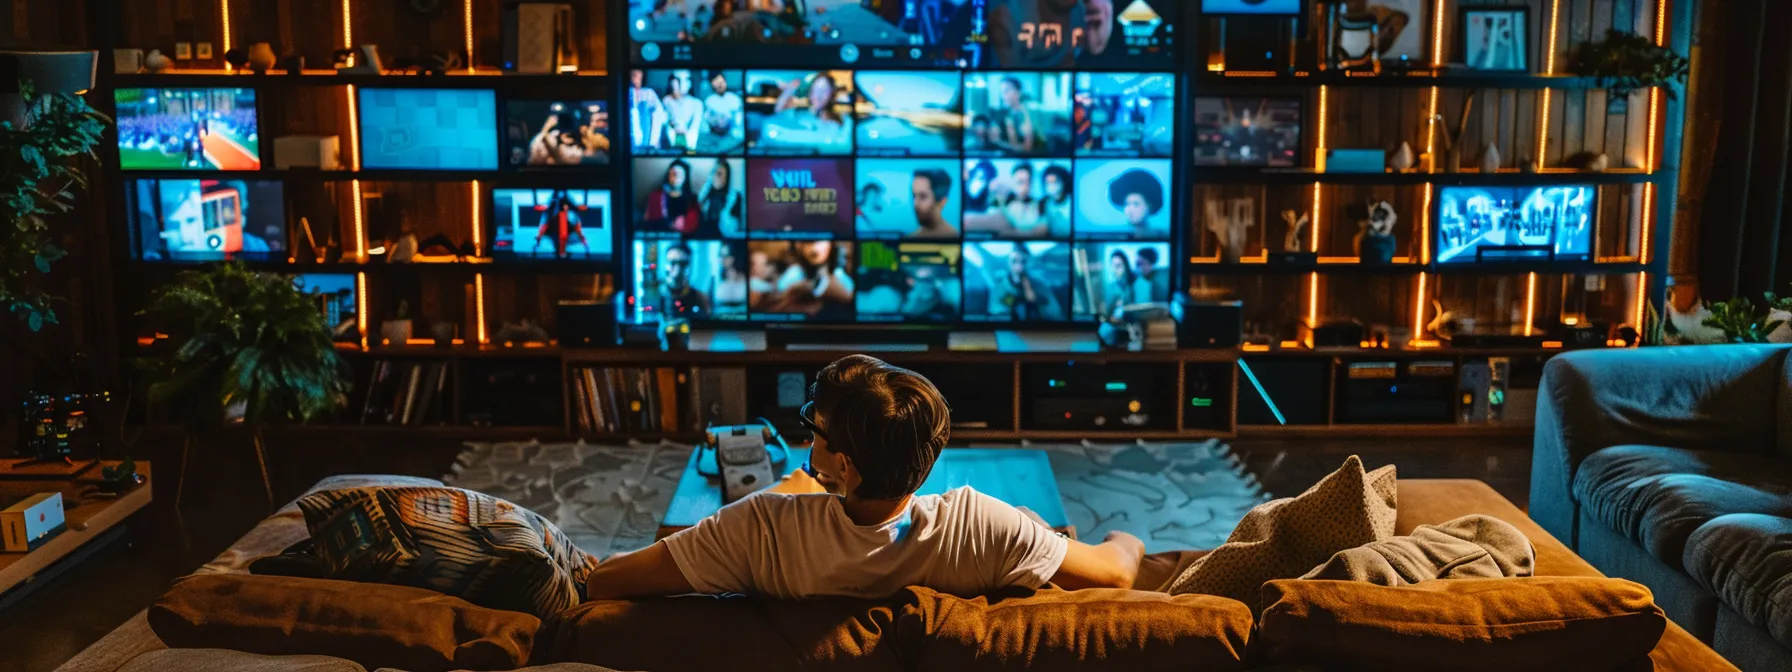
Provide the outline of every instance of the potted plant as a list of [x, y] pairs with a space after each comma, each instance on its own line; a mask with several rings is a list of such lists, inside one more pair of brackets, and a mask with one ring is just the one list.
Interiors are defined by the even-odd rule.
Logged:
[[1579, 75], [1596, 78], [1608, 92], [1608, 106], [1626, 107], [1629, 96], [1636, 91], [1652, 87], [1662, 87], [1669, 99], [1678, 97], [1670, 83], [1686, 83], [1690, 70], [1690, 61], [1669, 49], [1655, 44], [1644, 36], [1611, 28], [1604, 40], [1582, 44], [1575, 52], [1569, 64], [1569, 71]]
[[[0, 212], [7, 220], [0, 228], [0, 309], [24, 322], [33, 332], [57, 321], [51, 298], [41, 287], [40, 276], [50, 272], [53, 263], [67, 255], [52, 235], [52, 218], [74, 210], [76, 194], [88, 185], [79, 160], [93, 156], [111, 119], [91, 108], [81, 96], [68, 92], [45, 92], [26, 79], [17, 81], [17, 93], [0, 92], [7, 108], [0, 116]], [[16, 60], [19, 55], [0, 51], [0, 66]], [[13, 68], [0, 67], [0, 74], [10, 70], [35, 71], [16, 64]]]
[[228, 425], [240, 424], [248, 429], [270, 507], [274, 500], [267, 464], [264, 429], [277, 423], [309, 421], [346, 403], [347, 383], [343, 375], [343, 362], [334, 347], [329, 326], [311, 298], [299, 291], [289, 276], [253, 271], [233, 262], [181, 273], [175, 283], [158, 289], [142, 313], [159, 331], [170, 335], [156, 352], [139, 360], [149, 378], [148, 397], [151, 405], [166, 404], [186, 431], [175, 503], [178, 509], [191, 451], [200, 438], [213, 436]]
[[1724, 302], [1713, 302], [1707, 305], [1708, 315], [1702, 320], [1701, 325], [1722, 331], [1726, 343], [1754, 343], [1783, 342], [1784, 334], [1777, 334], [1792, 315], [1792, 297], [1780, 297], [1768, 291], [1764, 296], [1766, 306], [1763, 310], [1747, 297], [1736, 297]]

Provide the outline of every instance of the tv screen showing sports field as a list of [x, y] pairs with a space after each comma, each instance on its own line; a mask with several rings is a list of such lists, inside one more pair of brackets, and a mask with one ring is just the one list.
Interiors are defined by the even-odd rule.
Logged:
[[631, 91], [631, 187], [618, 205], [628, 212], [636, 317], [705, 322], [873, 322], [923, 324], [1045, 324], [1097, 320], [1135, 303], [1168, 300], [1173, 288], [1175, 76], [1150, 72], [963, 72], [955, 70], [673, 69], [639, 71]]

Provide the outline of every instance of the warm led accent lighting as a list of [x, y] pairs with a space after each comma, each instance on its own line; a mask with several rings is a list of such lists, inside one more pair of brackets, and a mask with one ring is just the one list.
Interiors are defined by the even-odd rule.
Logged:
[[354, 45], [352, 29], [352, 23], [351, 0], [342, 0], [341, 5], [341, 9], [343, 24], [343, 49], [352, 49]]
[[1647, 281], [1648, 273], [1639, 271], [1636, 289], [1637, 295], [1633, 321], [1635, 328], [1641, 333], [1644, 328], [1645, 305], [1647, 301]]
[[1280, 347], [1284, 349], [1294, 349], [1303, 347], [1301, 342], [1290, 340], [1285, 340], [1280, 342]]
[[1648, 263], [1650, 255], [1650, 235], [1652, 227], [1655, 222], [1655, 217], [1653, 209], [1654, 183], [1645, 183], [1643, 193], [1644, 199], [1640, 243], [1638, 255], [1639, 263]]
[[[1324, 163], [1327, 144], [1329, 91], [1329, 87], [1322, 85], [1319, 90], [1319, 124], [1317, 142], [1316, 160], [1321, 167]], [[1316, 181], [1313, 186], [1311, 225], [1309, 233], [1309, 249], [1314, 252], [1318, 251], [1322, 221], [1322, 197], [1323, 185]], [[1309, 273], [1309, 295], [1307, 311], [1308, 324], [1317, 325], [1319, 295], [1319, 273]]]
[[473, 0], [464, 0], [463, 6], [464, 10], [465, 41], [466, 55], [466, 70], [469, 74], [474, 72], [474, 62], [473, 58], [474, 50], [473, 5]]
[[1442, 42], [1443, 18], [1445, 14], [1445, 0], [1436, 0], [1431, 14], [1434, 20], [1432, 40], [1432, 67], [1439, 67], [1443, 66]]
[[1560, 349], [1565, 346], [1562, 341], [1557, 340], [1553, 341], [1544, 341], [1540, 344], [1543, 349]]
[[1551, 100], [1552, 89], [1544, 88], [1542, 92], [1540, 110], [1540, 117], [1539, 132], [1537, 144], [1537, 156], [1535, 162], [1535, 167], [1539, 172], [1544, 169], [1547, 152], [1547, 140], [1550, 122]]
[[1418, 276], [1418, 289], [1415, 300], [1415, 309], [1413, 331], [1414, 344], [1426, 334], [1425, 310], [1426, 288], [1428, 276], [1421, 272]]
[[[229, 0], [220, 0], [220, 9], [222, 29], [222, 37], [221, 41], [222, 49], [222, 53], [228, 53], [232, 48], [231, 28]], [[228, 71], [234, 70], [234, 67], [227, 63], [224, 68]]]
[[1271, 78], [1276, 77], [1279, 73], [1272, 71], [1225, 71], [1224, 76], [1229, 77]]
[[1271, 349], [1269, 345], [1261, 344], [1255, 344], [1247, 343], [1242, 346], [1242, 350], [1245, 352], [1267, 352]]
[[475, 274], [475, 291], [476, 333], [479, 344], [483, 345], [488, 343], [485, 309], [485, 295], [483, 273]]
[[1667, 0], [1657, 0], [1657, 13], [1655, 27], [1655, 44], [1658, 46], [1663, 46], [1665, 42], [1666, 30], [1666, 20]]
[[366, 276], [364, 272], [357, 272], [356, 278], [357, 312], [357, 325], [362, 349], [367, 349], [367, 320], [368, 316], [367, 305], [367, 291]]
[[1426, 129], [1427, 127], [1426, 153], [1430, 158], [1432, 165], [1424, 167], [1428, 170], [1432, 170], [1436, 163], [1435, 146], [1436, 129], [1440, 122], [1437, 118], [1440, 89], [1435, 87], [1430, 87]]
[[477, 179], [471, 182], [472, 226], [472, 241], [476, 254], [482, 254], [482, 224], [480, 204], [480, 184]]
[[1527, 283], [1526, 298], [1524, 318], [1524, 335], [1527, 336], [1531, 335], [1533, 328], [1536, 291], [1537, 274], [1532, 272], [1527, 275]]
[[1656, 169], [1656, 139], [1660, 88], [1650, 88], [1650, 107], [1648, 119], [1646, 142], [1646, 160], [1645, 165], [1648, 173], [1653, 174]]
[[1429, 256], [1430, 252], [1429, 245], [1429, 231], [1433, 193], [1433, 185], [1429, 182], [1424, 185], [1423, 207], [1421, 214], [1419, 238], [1420, 250], [1419, 263], [1427, 265], [1430, 261]]
[[1550, 22], [1546, 56], [1546, 76], [1555, 74], [1556, 47], [1560, 0], [1551, 0]]
[[1309, 273], [1309, 301], [1307, 314], [1309, 325], [1317, 325], [1319, 278], [1318, 272]]
[[357, 261], [364, 263], [367, 259], [367, 252], [365, 243], [364, 220], [361, 185], [359, 180], [353, 180], [351, 184], [355, 230], [355, 254]]
[[1441, 342], [1436, 340], [1414, 340], [1409, 343], [1408, 347], [1413, 349], [1422, 348], [1436, 348], [1441, 346]]
[[353, 84], [346, 87], [347, 97], [347, 105], [349, 120], [349, 126], [350, 166], [352, 170], [360, 171], [361, 163], [359, 151], [358, 107], [356, 97], [356, 88]]

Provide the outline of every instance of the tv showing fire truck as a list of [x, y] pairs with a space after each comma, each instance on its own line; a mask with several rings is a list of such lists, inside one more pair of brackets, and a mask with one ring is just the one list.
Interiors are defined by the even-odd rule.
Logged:
[[282, 186], [278, 181], [227, 179], [130, 179], [126, 194], [126, 208], [134, 230], [133, 251], [137, 258], [147, 261], [194, 262], [225, 260], [270, 260], [284, 258], [287, 248]]

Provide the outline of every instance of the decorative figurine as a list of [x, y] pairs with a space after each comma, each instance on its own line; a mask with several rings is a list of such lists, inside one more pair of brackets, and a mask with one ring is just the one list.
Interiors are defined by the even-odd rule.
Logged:
[[[1465, 134], [1468, 120], [1473, 108], [1476, 91], [1470, 91], [1465, 95], [1455, 131], [1451, 133], [1447, 128], [1439, 135], [1442, 139], [1442, 163], [1441, 172], [1454, 173], [1460, 171], [1461, 158], [1460, 143]], [[1447, 124], [1444, 115], [1440, 113], [1430, 119], [1433, 124]], [[1439, 172], [1438, 166], [1432, 165], [1432, 172]]]
[[255, 74], [264, 74], [276, 64], [277, 58], [269, 43], [265, 42], [259, 42], [252, 45], [249, 49], [247, 60], [250, 67]]
[[1568, 167], [1587, 172], [1604, 172], [1609, 166], [1610, 161], [1607, 155], [1599, 152], [1583, 151], [1571, 156], [1564, 162]]
[[1387, 264], [1391, 262], [1396, 246], [1393, 230], [1398, 218], [1393, 206], [1385, 201], [1371, 201], [1360, 206], [1348, 206], [1346, 214], [1358, 220], [1360, 230], [1355, 240], [1360, 264]]
[[1402, 141], [1394, 151], [1389, 154], [1388, 167], [1395, 172], [1404, 172], [1412, 168], [1414, 164], [1414, 156], [1413, 151], [1409, 143]]
[[1502, 162], [1502, 158], [1496, 146], [1492, 143], [1488, 143], [1485, 148], [1481, 160], [1480, 171], [1485, 174], [1497, 173], [1500, 169]]
[[1214, 233], [1219, 244], [1220, 263], [1238, 263], [1246, 245], [1247, 229], [1255, 223], [1254, 201], [1248, 198], [1230, 199], [1227, 205], [1231, 208], [1229, 213], [1222, 213], [1221, 202], [1215, 198], [1205, 202], [1205, 215], [1207, 228]]
[[239, 47], [227, 50], [224, 54], [224, 61], [234, 69], [240, 71], [246, 67], [249, 59], [249, 55], [247, 50]]
[[1310, 221], [1310, 215], [1306, 213], [1297, 213], [1293, 210], [1283, 210], [1281, 216], [1288, 225], [1284, 239], [1284, 252], [1302, 252], [1306, 251], [1301, 240], [1301, 232]]
[[157, 74], [168, 71], [173, 66], [173, 61], [170, 59], [158, 49], [152, 49], [144, 58], [144, 66], [148, 73]]

